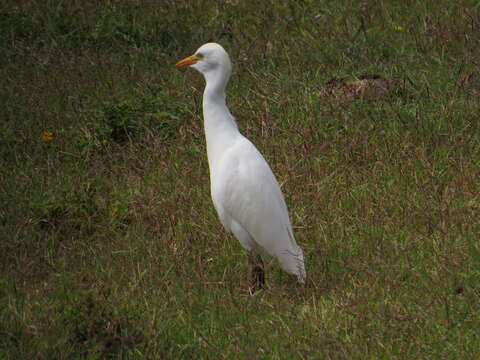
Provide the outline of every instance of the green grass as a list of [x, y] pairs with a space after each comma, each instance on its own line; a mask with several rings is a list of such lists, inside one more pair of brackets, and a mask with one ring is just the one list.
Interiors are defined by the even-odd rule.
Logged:
[[[0, 7], [0, 359], [194, 358], [209, 359], [478, 359], [480, 355], [480, 89], [479, 48], [480, 11], [476, 1], [291, 1], [225, 1], [218, 4], [202, 0], [186, 4], [176, 1], [6, 1]], [[222, 43], [234, 61], [234, 71], [228, 91], [228, 103], [242, 130], [266, 156], [283, 187], [298, 242], [305, 251], [309, 283], [301, 288], [275, 265], [268, 272], [268, 289], [251, 296], [247, 289], [249, 267], [240, 245], [222, 229], [211, 203], [201, 112], [203, 81], [198, 73], [173, 69], [173, 64], [208, 40]], [[342, 101], [318, 96], [323, 85], [334, 76], [354, 79], [365, 73], [378, 73], [400, 84], [392, 96], [381, 99]], [[45, 131], [54, 133], [52, 142], [41, 141]]]

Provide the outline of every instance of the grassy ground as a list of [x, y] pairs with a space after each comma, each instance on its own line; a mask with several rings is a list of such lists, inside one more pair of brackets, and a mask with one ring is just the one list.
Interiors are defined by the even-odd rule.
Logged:
[[[291, 1], [231, 1], [217, 2], [142, 1], [4, 1], [0, 7], [0, 227], [0, 359], [148, 358], [257, 359], [480, 359], [480, 128], [479, 115], [480, 85], [480, 11], [476, 1]], [[309, 284], [303, 289], [274, 265], [268, 272], [268, 289], [251, 296], [247, 293], [248, 265], [239, 243], [223, 231], [211, 204], [200, 106], [203, 81], [198, 73], [174, 70], [174, 63], [211, 39], [224, 45], [235, 61], [228, 102], [242, 130], [266, 156], [283, 186], [299, 245], [305, 250]], [[362, 73], [377, 73], [397, 81], [398, 87], [389, 98], [347, 100], [318, 96], [323, 86], [332, 77], [358, 78]]]

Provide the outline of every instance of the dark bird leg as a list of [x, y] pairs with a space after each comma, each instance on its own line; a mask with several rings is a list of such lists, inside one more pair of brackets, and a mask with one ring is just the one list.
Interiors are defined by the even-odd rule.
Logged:
[[247, 256], [252, 269], [252, 293], [265, 287], [265, 273], [264, 264], [262, 259], [260, 255], [256, 254], [253, 252], [248, 252]]

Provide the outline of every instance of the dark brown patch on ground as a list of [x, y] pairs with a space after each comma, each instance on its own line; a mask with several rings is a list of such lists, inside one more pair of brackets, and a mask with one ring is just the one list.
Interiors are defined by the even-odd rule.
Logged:
[[334, 77], [327, 82], [325, 86], [320, 92], [320, 97], [333, 97], [343, 101], [352, 100], [358, 98], [364, 98], [371, 99], [384, 97], [390, 95], [395, 88], [397, 84], [396, 80], [387, 79], [375, 74], [364, 74], [357, 80], [350, 81], [345, 78], [338, 78]]

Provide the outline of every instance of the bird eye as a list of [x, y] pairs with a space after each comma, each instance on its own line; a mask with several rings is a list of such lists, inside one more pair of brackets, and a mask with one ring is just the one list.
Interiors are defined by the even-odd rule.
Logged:
[[204, 57], [204, 54], [201, 52], [198, 53], [194, 55], [201, 59], [202, 58]]

